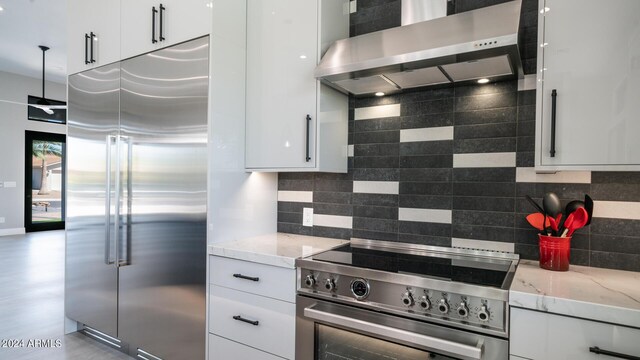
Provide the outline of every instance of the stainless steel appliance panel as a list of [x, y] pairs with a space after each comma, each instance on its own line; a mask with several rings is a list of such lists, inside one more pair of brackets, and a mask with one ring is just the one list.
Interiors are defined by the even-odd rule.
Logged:
[[119, 64], [105, 66], [69, 77], [68, 93], [67, 180], [66, 262], [65, 271], [65, 310], [66, 316], [114, 337], [117, 336], [118, 273], [115, 260], [116, 184], [117, 141], [119, 121], [120, 70]]
[[346, 359], [411, 359], [415, 358], [496, 360], [508, 358], [508, 340], [454, 329], [429, 323], [362, 309], [298, 295], [296, 305], [296, 359], [331, 359], [335, 358]]
[[119, 266], [119, 338], [161, 359], [204, 359], [205, 339], [206, 224], [207, 174], [207, 121], [209, 38], [205, 37], [124, 61], [121, 65], [121, 176], [123, 180], [121, 225], [123, 229], [123, 240], [118, 250]]

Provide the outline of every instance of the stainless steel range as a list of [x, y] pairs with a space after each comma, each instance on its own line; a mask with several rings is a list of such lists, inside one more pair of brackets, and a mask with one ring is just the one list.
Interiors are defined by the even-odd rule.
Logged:
[[296, 347], [296, 359], [370, 359], [508, 359], [508, 293], [519, 258], [515, 254], [354, 239], [350, 244], [316, 255], [297, 260], [298, 276]]

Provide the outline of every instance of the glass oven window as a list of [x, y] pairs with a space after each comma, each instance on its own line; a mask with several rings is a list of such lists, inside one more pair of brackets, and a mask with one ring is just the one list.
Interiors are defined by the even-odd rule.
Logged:
[[439, 359], [453, 359], [447, 357], [380, 339], [324, 325], [320, 324], [316, 324], [316, 339], [315, 360], [416, 360]]

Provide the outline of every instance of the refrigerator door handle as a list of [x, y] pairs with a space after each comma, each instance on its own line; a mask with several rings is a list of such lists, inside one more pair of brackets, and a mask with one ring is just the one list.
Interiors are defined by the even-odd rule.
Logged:
[[[112, 259], [112, 255], [111, 226], [111, 204], [112, 190], [111, 192], [112, 184], [112, 146], [116, 141], [115, 135], [107, 135], [106, 140], [106, 175], [105, 218], [105, 248], [104, 263], [107, 265], [111, 265], [115, 263], [115, 259]], [[117, 231], [115, 233], [117, 236]]]
[[[131, 179], [132, 171], [132, 145], [131, 138], [126, 136], [119, 136], [119, 149], [124, 151], [124, 160], [119, 151], [119, 162], [118, 166], [120, 177], [118, 184], [119, 188], [117, 192], [119, 197], [118, 202], [118, 217], [119, 221], [118, 228], [118, 233], [121, 233], [119, 228], [122, 227], [122, 243], [118, 242], [118, 267], [122, 267], [131, 265], [131, 216], [132, 200], [131, 196], [132, 190], [132, 183]], [[126, 211], [123, 215], [119, 209], [126, 204]], [[124, 180], [121, 172], [124, 170]]]

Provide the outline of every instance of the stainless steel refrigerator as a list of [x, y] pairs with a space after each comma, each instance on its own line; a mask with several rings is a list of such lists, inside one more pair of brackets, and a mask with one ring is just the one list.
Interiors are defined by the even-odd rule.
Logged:
[[206, 208], [207, 200], [207, 113], [209, 78], [209, 37], [204, 37], [154, 52], [70, 76], [68, 83], [68, 175], [65, 312], [67, 317], [78, 322], [85, 334], [106, 341], [141, 359], [205, 359]]

